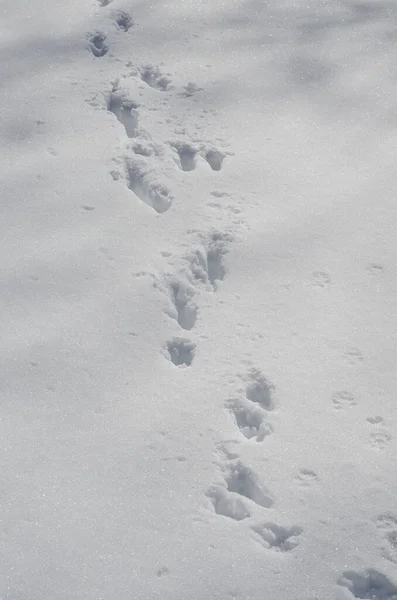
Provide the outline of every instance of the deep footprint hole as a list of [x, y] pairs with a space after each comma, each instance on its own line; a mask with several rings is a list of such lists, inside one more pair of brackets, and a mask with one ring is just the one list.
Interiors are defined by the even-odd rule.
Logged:
[[175, 338], [167, 343], [167, 348], [169, 357], [171, 361], [174, 365], [179, 366], [183, 365], [190, 366], [192, 363], [194, 358], [196, 345], [192, 342], [186, 339], [182, 338]]
[[365, 600], [375, 600], [380, 599], [384, 600], [388, 599], [393, 600], [397, 599], [397, 586], [393, 583], [383, 574], [374, 569], [370, 568], [363, 572], [347, 571], [343, 573], [343, 577], [337, 582], [341, 585], [348, 588], [353, 595], [357, 598]]
[[166, 76], [161, 74], [157, 68], [149, 66], [143, 68], [141, 72], [141, 79], [150, 87], [162, 91], [167, 91], [171, 82], [171, 80]]
[[205, 154], [205, 158], [212, 170], [216, 171], [220, 171], [222, 167], [222, 164], [225, 158], [224, 154], [217, 150], [210, 150]]
[[246, 386], [246, 398], [252, 402], [259, 405], [267, 410], [272, 410], [274, 406], [272, 395], [273, 387], [260, 372], [253, 372], [251, 382], [250, 380]]
[[151, 179], [149, 175], [143, 171], [139, 166], [127, 160], [125, 164], [126, 182], [128, 188], [143, 202], [155, 210], [159, 214], [166, 212], [171, 207], [172, 199], [166, 186], [159, 182]]
[[215, 247], [208, 250], [207, 255], [207, 262], [208, 278], [212, 286], [216, 289], [216, 282], [224, 279], [226, 274], [225, 268], [222, 263], [223, 251], [219, 248]]
[[251, 516], [251, 514], [247, 507], [241, 499], [228, 494], [225, 490], [214, 490], [208, 494], [211, 499], [216, 514], [232, 519], [236, 521], [241, 521]]
[[128, 13], [120, 11], [114, 15], [115, 22], [118, 28], [125, 32], [129, 32], [128, 31], [133, 25], [133, 21], [131, 17]]
[[186, 146], [178, 149], [178, 153], [182, 170], [187, 172], [195, 169], [195, 165], [194, 158], [195, 160], [196, 151]]
[[179, 325], [186, 330], [190, 330], [194, 327], [196, 322], [198, 309], [191, 296], [187, 292], [184, 286], [177, 282], [171, 284], [172, 299], [177, 313], [177, 320]]
[[107, 109], [114, 114], [120, 123], [124, 126], [127, 137], [133, 138], [137, 135], [138, 125], [138, 104], [131, 101], [122, 100], [117, 94], [111, 92], [107, 105]]
[[269, 508], [273, 505], [273, 501], [266, 491], [259, 483], [253, 472], [248, 468], [240, 464], [234, 466], [226, 480], [228, 491], [236, 493], [251, 500], [262, 507]]
[[102, 57], [107, 54], [109, 48], [106, 42], [106, 35], [100, 32], [97, 32], [89, 36], [90, 46], [91, 50], [94, 56], [98, 57]]

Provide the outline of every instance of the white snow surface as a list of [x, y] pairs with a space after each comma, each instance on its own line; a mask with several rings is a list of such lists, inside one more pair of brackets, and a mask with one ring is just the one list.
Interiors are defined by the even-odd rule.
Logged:
[[397, 599], [397, 359], [396, 46], [397, 4], [386, 0], [167, 0], [1, 0], [1, 277], [1, 395], [0, 598], [7, 600], [393, 600]]

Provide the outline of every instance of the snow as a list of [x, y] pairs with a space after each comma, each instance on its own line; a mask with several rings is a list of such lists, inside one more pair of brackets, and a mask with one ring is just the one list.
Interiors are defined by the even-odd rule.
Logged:
[[396, 4], [382, 0], [278, 1], [245, 0], [151, 3], [138, 0], [3, 0], [1, 22], [1, 254], [2, 294], [1, 395], [0, 596], [2, 600], [264, 600], [397, 599], [396, 361], [397, 296], [396, 237]]

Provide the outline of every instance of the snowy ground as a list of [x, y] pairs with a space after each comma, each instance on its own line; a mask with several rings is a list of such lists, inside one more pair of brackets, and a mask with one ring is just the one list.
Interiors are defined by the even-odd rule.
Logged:
[[314, 1], [288, 0], [170, 0], [167, 4], [137, 0], [1, 0], [1, 254], [2, 293], [1, 396], [0, 597], [4, 600], [337, 600], [397, 599], [396, 352], [397, 308], [396, 113], [397, 5], [379, 0]]

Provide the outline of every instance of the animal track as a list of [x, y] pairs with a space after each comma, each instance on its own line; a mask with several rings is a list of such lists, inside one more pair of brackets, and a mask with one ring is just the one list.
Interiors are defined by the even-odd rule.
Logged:
[[258, 369], [252, 369], [245, 379], [246, 383], [245, 388], [245, 398], [229, 400], [226, 404], [228, 409], [233, 415], [235, 419], [237, 427], [245, 438], [250, 439], [255, 438], [255, 442], [260, 442], [273, 431], [272, 426], [266, 422], [267, 412], [274, 409], [273, 393], [274, 387]]
[[195, 162], [195, 158], [198, 151], [197, 147], [187, 143], [178, 142], [171, 144], [174, 147], [178, 154], [180, 163], [180, 168], [184, 171], [190, 171], [194, 170], [196, 166]]
[[213, 290], [217, 291], [217, 282], [224, 279], [226, 271], [223, 265], [223, 257], [227, 252], [227, 243], [231, 241], [231, 237], [227, 234], [223, 234], [219, 232], [214, 232], [209, 237], [204, 244], [204, 248], [196, 250], [197, 251], [187, 257], [187, 259], [190, 263], [190, 269], [194, 279], [201, 281], [205, 284], [210, 284]]
[[166, 211], [171, 207], [173, 199], [167, 187], [158, 179], [153, 171], [143, 158], [137, 157], [125, 158], [125, 166], [127, 186], [140, 200], [153, 208], [158, 213], [162, 213]]
[[344, 572], [342, 577], [339, 579], [338, 584], [349, 589], [352, 594], [357, 598], [368, 600], [375, 600], [379, 599], [386, 600], [388, 599], [393, 600], [397, 600], [397, 586], [392, 583], [386, 576], [374, 569], [370, 568], [361, 573], [350, 571]]
[[207, 492], [207, 496], [211, 499], [216, 514], [224, 516], [235, 520], [240, 521], [251, 516], [249, 511], [242, 499], [234, 495], [230, 494], [223, 488], [219, 486], [214, 486]]
[[194, 290], [187, 284], [177, 278], [173, 278], [169, 283], [170, 297], [171, 295], [172, 308], [169, 312], [170, 316], [176, 319], [179, 325], [186, 330], [190, 330], [195, 326], [198, 311], [197, 306], [193, 300]]
[[101, 7], [105, 7], [112, 3], [114, 1], [112, 0], [97, 0], [97, 4]]
[[362, 353], [359, 349], [354, 347], [351, 347], [345, 352], [344, 357], [347, 362], [352, 365], [357, 365], [363, 362], [364, 358]]
[[266, 489], [261, 485], [252, 470], [245, 466], [240, 462], [230, 465], [230, 469], [225, 479], [228, 491], [245, 497], [262, 507], [269, 508], [273, 505], [273, 501]]
[[253, 403], [257, 404], [267, 411], [270, 411], [274, 409], [273, 393], [274, 387], [258, 369], [252, 369], [247, 378], [247, 382], [245, 390], [246, 398]]
[[223, 161], [226, 155], [216, 149], [211, 149], [206, 152], [206, 153], [204, 157], [210, 166], [212, 170], [216, 171], [220, 171], [222, 166]]
[[193, 82], [189, 82], [186, 86], [183, 87], [184, 91], [179, 94], [181, 96], [185, 97], [189, 97], [193, 96], [196, 92], [201, 91], [204, 89], [199, 87], [194, 83]]
[[383, 530], [394, 529], [397, 531], [397, 516], [396, 516], [391, 513], [387, 513], [380, 515], [377, 519], [376, 524], [378, 528]]
[[102, 57], [106, 55], [109, 49], [107, 42], [107, 38], [105, 34], [101, 32], [97, 31], [92, 33], [86, 34], [89, 42], [89, 47], [92, 53], [96, 57]]
[[125, 96], [127, 95], [115, 84], [112, 91], [109, 96], [107, 104], [107, 109], [114, 114], [120, 123], [124, 126], [126, 134], [130, 139], [137, 135], [138, 125], [138, 114], [137, 109], [139, 105]]
[[370, 424], [380, 424], [384, 422], [383, 418], [381, 416], [377, 415], [372, 417], [367, 417], [366, 421], [367, 420]]
[[171, 341], [167, 342], [167, 350], [168, 356], [170, 360], [174, 365], [179, 366], [183, 365], [190, 366], [193, 361], [195, 352], [196, 344], [185, 338], [174, 337]]
[[383, 553], [383, 556], [390, 561], [394, 563], [397, 563], [397, 531], [391, 531], [386, 534], [386, 538], [388, 542], [389, 546], [389, 550], [385, 549]]
[[272, 433], [272, 428], [270, 424], [266, 423], [266, 412], [258, 406], [253, 406], [250, 404], [241, 400], [229, 400], [227, 404], [229, 409], [233, 414], [237, 425], [240, 431], [245, 438], [250, 439], [254, 438], [256, 442], [261, 442], [268, 435]]
[[[160, 154], [155, 144], [149, 139], [136, 138], [131, 142], [130, 147], [134, 152], [135, 154], [147, 157]], [[144, 132], [140, 131], [140, 136], [142, 136]]]
[[215, 197], [216, 198], [223, 198], [228, 197], [228, 196], [227, 192], [216, 190], [212, 191], [211, 190], [211, 195]]
[[162, 91], [166, 91], [170, 88], [171, 79], [167, 76], [161, 73], [158, 67], [151, 65], [147, 65], [139, 68], [139, 73], [142, 80], [149, 86], [154, 89]]
[[217, 243], [218, 239], [213, 238], [209, 248], [208, 247], [206, 260], [207, 264], [207, 270], [208, 278], [213, 288], [216, 289], [217, 285], [216, 282], [224, 279], [226, 272], [223, 265], [222, 258], [225, 252], [223, 247]]
[[339, 410], [348, 408], [357, 404], [357, 403], [353, 394], [347, 391], [343, 390], [344, 391], [338, 391], [333, 394], [331, 399], [335, 409]]
[[131, 16], [127, 13], [123, 11], [118, 11], [114, 13], [113, 12], [113, 17], [116, 24], [119, 29], [125, 32], [128, 32], [129, 30], [133, 25], [134, 24]]
[[375, 448], [381, 450], [383, 450], [391, 440], [391, 436], [389, 432], [386, 430], [379, 430], [370, 434], [370, 444]]
[[222, 166], [223, 161], [226, 155], [218, 150], [213, 148], [208, 150], [204, 147], [200, 147], [188, 142], [175, 141], [177, 142], [170, 142], [171, 147], [175, 149], [179, 158], [178, 166], [184, 171], [192, 171], [198, 166], [199, 162], [205, 160], [214, 171], [220, 171]]
[[328, 273], [320, 271], [313, 271], [310, 277], [311, 284], [315, 287], [319, 287], [323, 288], [328, 287], [326, 286], [330, 284], [331, 280], [331, 279]]
[[375, 276], [383, 274], [383, 272], [384, 270], [382, 265], [378, 263], [371, 263], [366, 266], [367, 270], [371, 275], [375, 275]]
[[397, 517], [390, 513], [385, 513], [387, 514], [380, 515], [377, 520], [376, 523], [377, 528], [383, 531], [384, 533], [386, 544], [383, 548], [382, 555], [388, 560], [396, 564], [397, 562]]
[[293, 550], [298, 544], [297, 536], [299, 536], [302, 532], [302, 528], [295, 526], [290, 528], [286, 528], [270, 523], [266, 523], [261, 525], [256, 525], [251, 528], [258, 538], [261, 544], [266, 548], [281, 552], [287, 552]]
[[309, 469], [301, 469], [295, 479], [303, 486], [308, 486], [312, 484], [314, 482], [318, 480], [318, 478], [317, 474], [313, 471]]
[[[150, 206], [158, 213], [162, 213], [168, 210], [174, 200], [168, 188], [157, 175], [157, 164], [156, 157], [168, 158], [163, 148], [152, 142], [150, 135], [138, 126], [138, 113], [137, 109], [139, 105], [131, 96], [134, 92], [134, 86], [128, 81], [121, 81], [117, 78], [108, 97], [107, 104], [108, 110], [113, 113], [124, 128], [127, 136], [131, 141], [126, 148], [128, 153], [122, 160], [114, 160], [119, 164], [124, 161], [124, 170], [126, 185], [140, 200]], [[121, 176], [118, 171], [112, 171], [111, 176], [118, 180]], [[171, 157], [168, 162], [174, 166]]]

